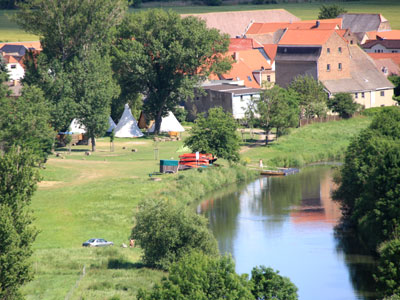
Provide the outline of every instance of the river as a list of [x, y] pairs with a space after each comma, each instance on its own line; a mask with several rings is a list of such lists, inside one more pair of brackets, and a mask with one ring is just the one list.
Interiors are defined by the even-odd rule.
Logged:
[[334, 187], [331, 166], [306, 167], [298, 174], [282, 177], [263, 177], [245, 185], [231, 187], [226, 191], [200, 203], [197, 208], [198, 213], [203, 213], [209, 218], [211, 228], [218, 242], [221, 253], [231, 253], [236, 263], [236, 272], [249, 274], [254, 266], [264, 265], [280, 271], [280, 275], [287, 276], [297, 286], [300, 300], [333, 300], [374, 299], [372, 274], [374, 267], [374, 262], [356, 242], [356, 238], [345, 238], [335, 233], [334, 227], [339, 221], [341, 214], [338, 204], [332, 201], [330, 194]]

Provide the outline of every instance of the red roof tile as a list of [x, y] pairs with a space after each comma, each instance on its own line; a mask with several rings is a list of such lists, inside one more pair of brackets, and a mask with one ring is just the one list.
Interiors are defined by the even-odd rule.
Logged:
[[378, 59], [384, 59], [388, 58], [393, 60], [396, 64], [400, 65], [400, 53], [368, 53], [368, 54], [371, 58], [375, 60]]
[[249, 38], [231, 38], [230, 40], [229, 51], [235, 51], [250, 50], [256, 48], [262, 48], [263, 46], [259, 43], [253, 39]]
[[391, 40], [395, 39], [396, 40], [400, 39], [400, 30], [392, 30], [390, 31], [381, 31], [383, 32], [371, 31], [366, 33], [367, 35], [369, 40], [382, 39]]
[[0, 43], [0, 48], [1, 48], [5, 45], [20, 45], [24, 46], [28, 49], [33, 48], [36, 50], [42, 50], [41, 46], [40, 41], [30, 41], [26, 42], [14, 42]]
[[278, 45], [321, 45], [325, 44], [330, 37], [335, 31], [333, 30], [287, 30], [281, 39]]
[[276, 54], [278, 45], [276, 44], [264, 44], [263, 46], [266, 53], [271, 60], [273, 62], [275, 59]]

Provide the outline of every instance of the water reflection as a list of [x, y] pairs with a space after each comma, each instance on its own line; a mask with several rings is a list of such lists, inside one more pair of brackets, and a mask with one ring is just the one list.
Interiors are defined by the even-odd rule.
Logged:
[[371, 278], [371, 257], [349, 251], [348, 247], [355, 250], [359, 245], [348, 245], [344, 235], [338, 234], [334, 237], [334, 227], [340, 219], [340, 210], [337, 204], [331, 200], [330, 194], [334, 186], [332, 182], [330, 167], [315, 167], [302, 170], [299, 174], [286, 177], [262, 177], [251, 183], [237, 188], [232, 192], [223, 196], [216, 196], [200, 204], [196, 209], [209, 218], [212, 230], [218, 241], [221, 252], [231, 252], [235, 259], [238, 273], [249, 273], [254, 266], [262, 264], [280, 270], [283, 275], [289, 277], [299, 288], [299, 295], [301, 300], [324, 299], [366, 299], [367, 291], [372, 284], [363, 277]]

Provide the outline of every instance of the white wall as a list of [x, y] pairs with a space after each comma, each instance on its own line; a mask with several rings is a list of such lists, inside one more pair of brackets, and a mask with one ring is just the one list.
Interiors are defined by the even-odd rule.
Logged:
[[396, 51], [400, 53], [400, 49], [388, 49], [383, 46], [379, 44], [372, 46], [371, 49], [363, 49], [368, 53], [393, 53], [391, 52]]
[[258, 94], [254, 94], [254, 95], [232, 96], [232, 113], [234, 118], [237, 119], [243, 119], [245, 116], [245, 111], [246, 113], [253, 96], [253, 99], [259, 99], [259, 95]]
[[8, 79], [13, 80], [19, 80], [23, 78], [24, 76], [24, 70], [22, 66], [18, 63], [11, 63], [7, 64], [8, 73], [10, 78]]

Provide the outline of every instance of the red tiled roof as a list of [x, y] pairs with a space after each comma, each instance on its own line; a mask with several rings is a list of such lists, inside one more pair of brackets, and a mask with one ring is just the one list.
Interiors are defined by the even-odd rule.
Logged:
[[250, 50], [256, 48], [262, 48], [263, 46], [259, 43], [253, 39], [249, 38], [231, 38], [230, 40], [229, 51], [235, 51]]
[[266, 53], [271, 60], [272, 63], [275, 59], [276, 54], [278, 45], [276, 44], [264, 44], [263, 46]]
[[287, 30], [281, 39], [278, 45], [321, 45], [325, 44], [330, 37], [335, 31], [333, 30]]
[[382, 32], [375, 31], [371, 31], [366, 33], [368, 37], [369, 40], [382, 39], [391, 40], [395, 40], [400, 39], [400, 30], [392, 30], [390, 31], [380, 31]]
[[[266, 23], [253, 23], [245, 34], [263, 34], [272, 33], [280, 29], [288, 28], [289, 29], [320, 29], [324, 30], [341, 28], [342, 23], [342, 19], [327, 19], [325, 20], [309, 20], [294, 22], [292, 23], [288, 22]], [[319, 27], [316, 26], [317, 22], [319, 22]]]
[[375, 60], [378, 59], [384, 59], [388, 58], [393, 60], [396, 64], [400, 65], [400, 53], [368, 53], [368, 54], [371, 58]]
[[260, 88], [260, 84], [256, 81], [253, 75], [253, 71], [264, 69], [271, 69], [271, 67], [268, 63], [265, 57], [256, 49], [246, 50], [241, 51], [229, 52], [230, 55], [235, 56], [235, 52], [236, 53], [238, 60], [232, 64], [232, 69], [228, 73], [221, 75], [222, 79], [244, 80], [244, 85], [249, 87]]
[[6, 63], [10, 64], [15, 63], [19, 63], [19, 61], [14, 57], [10, 55], [6, 55], [3, 57]]

